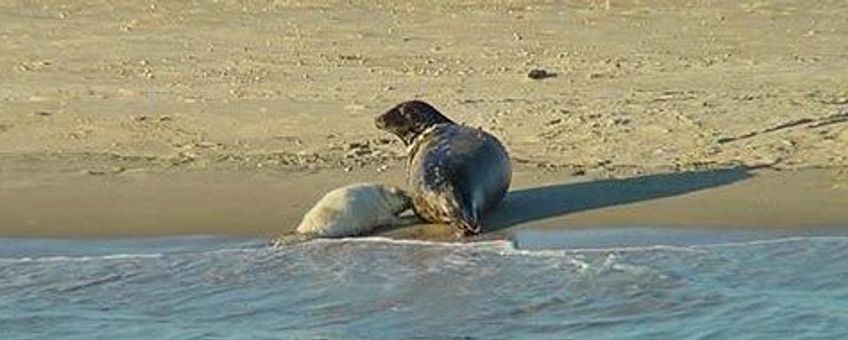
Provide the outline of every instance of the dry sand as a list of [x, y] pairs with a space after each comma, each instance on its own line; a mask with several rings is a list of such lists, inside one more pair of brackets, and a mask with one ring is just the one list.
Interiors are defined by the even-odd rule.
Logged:
[[[501, 137], [516, 162], [517, 192], [493, 218], [497, 235], [520, 226], [674, 225], [775, 226], [848, 225], [845, 211], [848, 158], [848, 11], [845, 1], [612, 1], [608, 10], [601, 1], [368, 1], [359, 3], [316, 1], [205, 1], [183, 2], [131, 1], [0, 1], [0, 235], [138, 235], [223, 232], [272, 234], [292, 227], [320, 194], [336, 186], [362, 180], [402, 183], [403, 148], [393, 138], [373, 127], [373, 116], [401, 101], [419, 97], [432, 103], [456, 120], [480, 126]], [[388, 232], [401, 237], [444, 237], [439, 226], [420, 226]], [[765, 168], [750, 178], [719, 174], [715, 184], [710, 169]], [[536, 68], [556, 75], [534, 80], [527, 75]]]

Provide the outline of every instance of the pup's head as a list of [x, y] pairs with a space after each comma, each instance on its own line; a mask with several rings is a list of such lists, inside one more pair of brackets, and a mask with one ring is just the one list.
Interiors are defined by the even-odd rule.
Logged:
[[407, 146], [411, 144], [414, 139], [425, 130], [433, 125], [453, 122], [442, 114], [432, 106], [422, 101], [414, 100], [400, 103], [379, 116], [375, 120], [375, 126], [380, 129], [391, 133], [400, 138]]
[[397, 187], [393, 186], [386, 185], [381, 187], [381, 190], [385, 193], [382, 195], [391, 209], [394, 214], [397, 215], [411, 208], [412, 206], [412, 199], [410, 194], [406, 191]]

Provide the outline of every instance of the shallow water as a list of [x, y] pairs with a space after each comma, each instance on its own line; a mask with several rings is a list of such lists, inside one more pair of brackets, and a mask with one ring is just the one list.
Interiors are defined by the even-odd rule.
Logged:
[[399, 241], [376, 238], [309, 242], [281, 249], [268, 248], [264, 241], [213, 237], [84, 241], [29, 239], [0, 239], [0, 339], [60, 339], [381, 338], [440, 338], [675, 339], [846, 338], [848, 330], [848, 238], [815, 236], [766, 240], [734, 239], [732, 243], [577, 249], [532, 240], [557, 238], [530, 234], [517, 239], [518, 248], [506, 241], [453, 244]]

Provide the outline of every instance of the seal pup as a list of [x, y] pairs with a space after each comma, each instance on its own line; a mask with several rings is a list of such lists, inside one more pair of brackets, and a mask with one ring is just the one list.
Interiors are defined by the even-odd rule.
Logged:
[[485, 214], [494, 208], [501, 202], [509, 187], [512, 173], [510, 160], [505, 148], [497, 138], [479, 128], [474, 128], [453, 122], [428, 103], [414, 100], [400, 103], [374, 119], [376, 127], [393, 134], [402, 140], [407, 149], [407, 181], [412, 195], [413, 209], [422, 218], [432, 223], [447, 223], [457, 228], [466, 236], [479, 234], [482, 229], [482, 220]]
[[372, 183], [356, 183], [335, 189], [325, 194], [305, 215], [293, 234], [284, 235], [273, 242], [276, 246], [306, 241], [313, 238], [334, 238], [361, 235], [372, 231], [378, 227], [399, 225], [409, 222], [405, 219], [401, 218], [400, 214], [411, 208], [411, 200], [408, 193], [398, 187]]

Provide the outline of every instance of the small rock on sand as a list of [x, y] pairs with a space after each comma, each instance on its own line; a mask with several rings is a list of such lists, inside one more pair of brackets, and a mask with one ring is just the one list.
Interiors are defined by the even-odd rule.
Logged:
[[532, 69], [527, 73], [528, 78], [536, 80], [540, 80], [548, 78], [556, 77], [558, 75], [555, 73], [551, 72], [544, 69]]

